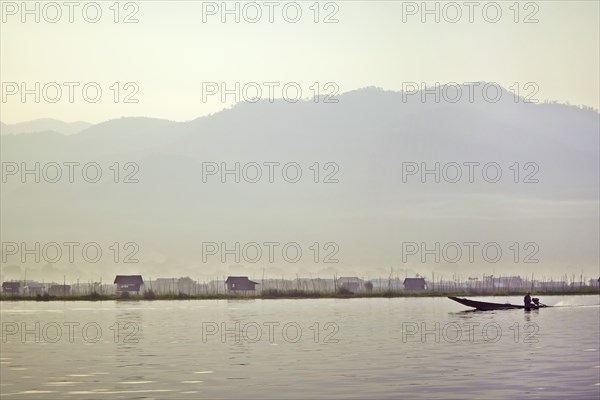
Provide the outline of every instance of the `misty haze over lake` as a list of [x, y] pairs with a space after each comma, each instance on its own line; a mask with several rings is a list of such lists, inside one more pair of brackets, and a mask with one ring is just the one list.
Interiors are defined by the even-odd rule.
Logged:
[[[479, 96], [469, 102], [464, 85], [462, 98], [457, 103], [424, 101], [432, 97], [367, 88], [340, 95], [337, 103], [269, 101], [243, 103], [213, 115], [182, 123], [148, 118], [122, 118], [101, 123], [67, 136], [53, 130], [2, 136], [2, 161], [18, 168], [5, 174], [2, 195], [3, 242], [36, 244], [59, 243], [64, 254], [69, 250], [62, 242], [79, 242], [71, 264], [65, 254], [54, 264], [40, 253], [38, 263], [31, 254], [21, 263], [23, 248], [5, 258], [3, 279], [23, 279], [24, 268], [37, 280], [110, 280], [117, 273], [143, 274], [148, 277], [189, 276], [206, 280], [231, 275], [267, 276], [273, 278], [315, 275], [328, 278], [337, 275], [369, 278], [388, 277], [392, 266], [399, 275], [429, 274], [433, 271], [439, 276], [491, 274], [560, 277], [565, 273], [594, 277], [598, 267], [598, 112], [560, 104], [532, 104], [504, 90], [495, 104]], [[98, 262], [87, 262], [79, 250], [88, 242], [96, 242], [104, 253]], [[134, 249], [122, 249], [115, 264], [115, 252], [108, 248], [114, 243], [136, 243], [135, 263], [121, 263]], [[57, 162], [63, 175], [57, 183], [51, 183], [43, 171], [49, 162]], [[296, 243], [303, 255], [293, 263], [281, 253], [285, 243]], [[497, 262], [487, 260], [481, 249], [488, 243], [496, 243], [502, 253]], [[426, 244], [414, 255], [403, 254], [403, 243]], [[91, 183], [97, 168], [84, 170], [91, 159], [103, 174], [97, 183]], [[463, 254], [458, 258], [455, 247], [442, 254], [443, 245], [457, 242]], [[250, 248], [242, 255], [243, 245], [257, 242], [263, 255]], [[41, 164], [38, 176], [23, 171], [37, 162]], [[204, 243], [217, 243], [217, 253], [208, 254]], [[464, 243], [478, 242], [471, 259]], [[270, 259], [265, 242], [278, 242]], [[69, 182], [69, 169], [64, 162], [79, 163], [71, 168], [73, 183]], [[425, 254], [439, 242], [438, 256]], [[337, 244], [336, 251], [322, 248], [327, 243]], [[522, 262], [528, 253], [536, 263]], [[324, 262], [327, 254], [333, 255], [334, 262]], [[320, 254], [309, 247], [318, 242]], [[525, 249], [525, 243], [534, 243], [537, 248]], [[520, 253], [511, 247], [517, 242]]]

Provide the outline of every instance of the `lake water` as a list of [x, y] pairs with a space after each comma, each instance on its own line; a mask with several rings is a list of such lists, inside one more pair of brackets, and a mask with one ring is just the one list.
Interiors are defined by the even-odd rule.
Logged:
[[[556, 307], [536, 311], [510, 310], [491, 312], [465, 312], [465, 307], [444, 298], [261, 300], [236, 301], [72, 302], [0, 302], [2, 326], [0, 397], [8, 399], [195, 399], [199, 398], [266, 399], [294, 398], [337, 399], [367, 398], [480, 399], [600, 399], [600, 296], [547, 297], [541, 300]], [[483, 300], [520, 303], [521, 298], [483, 298]]]

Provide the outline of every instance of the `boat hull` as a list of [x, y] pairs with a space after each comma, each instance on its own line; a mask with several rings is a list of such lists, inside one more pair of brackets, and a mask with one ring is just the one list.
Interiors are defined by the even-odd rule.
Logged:
[[466, 306], [474, 308], [481, 311], [501, 310], [516, 309], [533, 310], [538, 309], [544, 306], [534, 306], [526, 307], [523, 305], [515, 305], [507, 303], [506, 304], [485, 302], [470, 300], [465, 298], [461, 298], [449, 296], [448, 298]]

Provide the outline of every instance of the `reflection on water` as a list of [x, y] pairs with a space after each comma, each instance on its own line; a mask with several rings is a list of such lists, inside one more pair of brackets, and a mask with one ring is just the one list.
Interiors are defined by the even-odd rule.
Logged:
[[345, 299], [218, 301], [183, 301], [67, 303], [2, 302], [1, 306], [2, 332], [0, 398], [45, 399], [68, 398], [168, 399], [225, 398], [526, 398], [587, 399], [600, 397], [600, 308], [598, 296], [544, 297], [546, 303], [562, 306], [529, 312], [514, 310], [483, 312], [465, 311], [464, 307], [445, 298], [399, 299]]

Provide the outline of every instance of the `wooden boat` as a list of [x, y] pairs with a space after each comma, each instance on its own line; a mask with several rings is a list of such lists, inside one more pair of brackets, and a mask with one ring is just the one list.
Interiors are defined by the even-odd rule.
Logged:
[[464, 298], [453, 297], [449, 296], [448, 298], [466, 306], [474, 308], [481, 311], [498, 310], [515, 309], [519, 309], [532, 310], [542, 308], [548, 306], [541, 304], [537, 305], [533, 304], [527, 308], [523, 305], [515, 305], [507, 303], [503, 304], [499, 303], [494, 303], [477, 301], [471, 300]]

